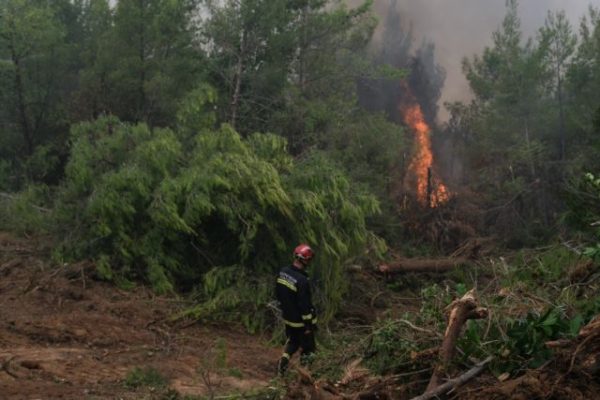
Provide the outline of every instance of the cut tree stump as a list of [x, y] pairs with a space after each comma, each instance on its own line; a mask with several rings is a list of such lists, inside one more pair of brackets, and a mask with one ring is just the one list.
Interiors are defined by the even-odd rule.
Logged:
[[463, 257], [457, 258], [424, 259], [400, 259], [388, 264], [383, 264], [379, 265], [378, 270], [383, 273], [388, 274], [412, 272], [432, 272], [437, 273], [450, 271], [458, 266], [468, 263], [470, 259]]
[[463, 326], [468, 319], [481, 319], [487, 317], [488, 310], [478, 306], [475, 289], [472, 289], [461, 298], [451, 303], [448, 307], [450, 310], [447, 326], [439, 353], [439, 361], [434, 370], [425, 393], [431, 392], [441, 385], [442, 379], [445, 378], [447, 369], [455, 354], [456, 342], [459, 336]]

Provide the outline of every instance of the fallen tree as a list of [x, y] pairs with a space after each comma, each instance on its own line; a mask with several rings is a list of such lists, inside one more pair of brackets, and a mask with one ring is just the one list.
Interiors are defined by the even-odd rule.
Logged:
[[379, 272], [386, 274], [404, 273], [411, 272], [434, 272], [432, 273], [446, 272], [455, 268], [458, 266], [470, 263], [467, 257], [451, 258], [427, 259], [400, 259], [388, 264], [380, 264], [378, 268]]

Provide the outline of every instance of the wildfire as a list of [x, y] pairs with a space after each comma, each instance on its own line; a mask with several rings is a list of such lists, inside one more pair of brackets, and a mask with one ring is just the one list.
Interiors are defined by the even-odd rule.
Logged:
[[413, 130], [415, 137], [416, 151], [410, 163], [409, 168], [416, 179], [417, 193], [418, 200], [423, 206], [436, 207], [450, 199], [448, 190], [444, 184], [432, 175], [433, 154], [431, 150], [430, 129], [425, 120], [420, 106], [416, 102], [401, 109], [405, 123]]

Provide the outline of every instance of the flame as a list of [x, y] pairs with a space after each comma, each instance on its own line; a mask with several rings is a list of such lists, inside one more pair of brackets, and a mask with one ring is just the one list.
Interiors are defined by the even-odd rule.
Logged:
[[433, 154], [431, 148], [430, 129], [424, 118], [421, 108], [417, 103], [414, 103], [402, 108], [403, 117], [406, 124], [411, 128], [415, 135], [416, 151], [409, 165], [409, 169], [416, 179], [417, 199], [422, 206], [436, 207], [445, 202], [449, 199], [449, 191], [443, 183], [432, 174]]

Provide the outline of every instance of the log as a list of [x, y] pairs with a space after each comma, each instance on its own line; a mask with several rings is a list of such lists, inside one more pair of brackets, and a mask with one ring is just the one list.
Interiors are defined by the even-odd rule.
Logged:
[[544, 342], [546, 347], [555, 349], [556, 348], [565, 348], [571, 346], [573, 342], [569, 339], [561, 339], [557, 340]]
[[409, 400], [428, 400], [434, 398], [443, 394], [454, 388], [455, 388], [465, 383], [480, 374], [488, 363], [492, 361], [494, 357], [490, 356], [484, 360], [477, 364], [469, 370], [463, 374], [455, 378], [449, 380], [443, 384], [438, 386], [434, 389], [414, 398]]
[[424, 259], [399, 259], [392, 263], [379, 265], [378, 271], [380, 272], [388, 274], [412, 272], [430, 272], [437, 273], [450, 271], [460, 265], [462, 265], [468, 262], [468, 258], [462, 257], [457, 258]]
[[470, 319], [479, 319], [487, 317], [488, 313], [487, 309], [478, 307], [475, 289], [472, 289], [461, 298], [451, 303], [448, 307], [450, 310], [447, 326], [439, 353], [439, 361], [435, 368], [425, 393], [427, 393], [440, 386], [442, 379], [445, 375], [448, 366], [451, 362], [455, 354], [456, 342], [466, 321]]

